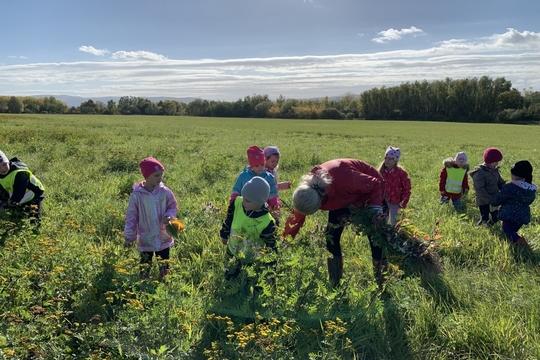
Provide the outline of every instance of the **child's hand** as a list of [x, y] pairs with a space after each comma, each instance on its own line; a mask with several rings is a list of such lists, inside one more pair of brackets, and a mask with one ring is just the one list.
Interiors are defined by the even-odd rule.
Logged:
[[125, 238], [124, 245], [123, 243], [124, 247], [129, 247], [133, 244], [134, 240], [132, 240]]
[[443, 196], [445, 195], [445, 192], [444, 191], [440, 191], [440, 195]]
[[223, 245], [227, 245], [228, 243], [228, 239], [222, 238], [221, 239], [221, 240], [223, 244]]
[[401, 208], [405, 208], [406, 206], [405, 207], [404, 201], [403, 201], [399, 203], [399, 207]]
[[170, 216], [166, 216], [162, 219], [162, 223], [164, 224], [168, 224], [171, 219], [172, 221], [172, 217]]
[[285, 189], [290, 189], [292, 185], [292, 182], [290, 181], [286, 181], [284, 187], [285, 185]]

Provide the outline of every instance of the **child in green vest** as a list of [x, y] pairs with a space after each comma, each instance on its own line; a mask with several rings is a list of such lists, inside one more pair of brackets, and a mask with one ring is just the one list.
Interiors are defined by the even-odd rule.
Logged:
[[[15, 157], [9, 160], [4, 153], [0, 150], [0, 207], [9, 212], [12, 222], [19, 224], [20, 220], [25, 218], [29, 218], [31, 223], [34, 227], [34, 232], [37, 232], [40, 224], [42, 205], [42, 201], [45, 197], [44, 188], [40, 180], [35, 177], [29, 169], [27, 165]], [[2, 234], [6, 234], [7, 228], [2, 228]]]
[[461, 200], [461, 196], [469, 191], [469, 187], [467, 175], [469, 168], [467, 156], [464, 152], [458, 152], [454, 158], [449, 157], [443, 160], [443, 168], [440, 173], [439, 188], [440, 196], [441, 194], [440, 204], [448, 203], [451, 199], [453, 205], [456, 210], [461, 210], [463, 206]]
[[272, 217], [266, 204], [270, 193], [270, 187], [267, 181], [259, 176], [256, 176], [251, 179], [242, 187], [241, 196], [236, 197], [229, 205], [226, 218], [223, 223], [220, 233], [222, 243], [227, 246], [227, 257], [231, 265], [226, 267], [225, 274], [227, 280], [237, 277], [243, 265], [253, 264], [257, 258], [261, 256], [262, 249], [266, 247], [272, 250], [276, 250], [277, 233], [277, 229], [274, 218]]

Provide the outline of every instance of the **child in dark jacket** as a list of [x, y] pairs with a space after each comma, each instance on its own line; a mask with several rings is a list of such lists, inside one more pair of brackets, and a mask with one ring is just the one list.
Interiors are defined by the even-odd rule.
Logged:
[[490, 226], [498, 221], [498, 209], [490, 205], [491, 200], [502, 188], [506, 182], [500, 175], [498, 164], [503, 158], [502, 153], [496, 148], [491, 147], [486, 149], [483, 155], [483, 164], [478, 165], [469, 173], [473, 181], [473, 185], [475, 192], [475, 201], [479, 209], [481, 217], [477, 224], [479, 226], [484, 224]]
[[498, 216], [503, 221], [502, 228], [505, 234], [513, 244], [527, 248], [530, 247], [526, 240], [518, 234], [519, 229], [524, 225], [530, 223], [531, 217], [530, 204], [534, 201], [537, 189], [536, 185], [532, 184], [532, 175], [533, 169], [531, 164], [528, 161], [524, 160], [514, 164], [511, 169], [511, 174], [512, 182], [504, 186], [500, 192], [493, 198], [490, 204], [493, 206], [501, 206]]

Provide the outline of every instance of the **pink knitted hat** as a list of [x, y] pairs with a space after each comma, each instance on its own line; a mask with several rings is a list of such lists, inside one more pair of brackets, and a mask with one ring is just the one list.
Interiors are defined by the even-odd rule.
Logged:
[[265, 158], [263, 150], [258, 147], [254, 145], [247, 149], [247, 155], [249, 167], [253, 168], [254, 167], [265, 164]]
[[142, 174], [145, 179], [147, 178], [156, 171], [160, 170], [164, 170], [164, 166], [156, 159], [152, 157], [147, 157], [140, 162], [139, 166]]

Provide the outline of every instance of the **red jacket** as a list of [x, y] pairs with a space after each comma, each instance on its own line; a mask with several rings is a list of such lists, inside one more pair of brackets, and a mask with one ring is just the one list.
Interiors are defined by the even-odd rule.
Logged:
[[397, 166], [392, 169], [386, 169], [381, 173], [385, 181], [385, 187], [386, 193], [385, 197], [387, 202], [391, 204], [399, 204], [402, 208], [406, 207], [410, 199], [411, 191], [411, 182], [406, 171], [402, 167]]
[[[336, 210], [353, 206], [361, 208], [366, 208], [371, 205], [381, 206], [383, 199], [385, 186], [383, 177], [373, 166], [360, 160], [352, 159], [337, 159], [328, 161], [313, 168], [310, 173], [316, 173], [319, 169], [323, 169], [327, 171], [333, 179], [332, 183], [325, 188], [326, 194], [322, 200], [320, 210]], [[289, 216], [285, 225], [285, 229], [283, 235], [285, 237], [289, 235], [295, 237], [305, 221], [305, 215], [299, 213], [293, 210]]]
[[[447, 167], [459, 168], [458, 164], [452, 163], [454, 164], [445, 163], [443, 168], [440, 173], [439, 190], [439, 192], [443, 192], [445, 193], [441, 195], [453, 200], [456, 199], [461, 198], [462, 194], [461, 192], [456, 194], [457, 193], [449, 193], [445, 191], [446, 182], [447, 178]], [[469, 187], [467, 173], [466, 171], [462, 182], [462, 190], [469, 190]]]

